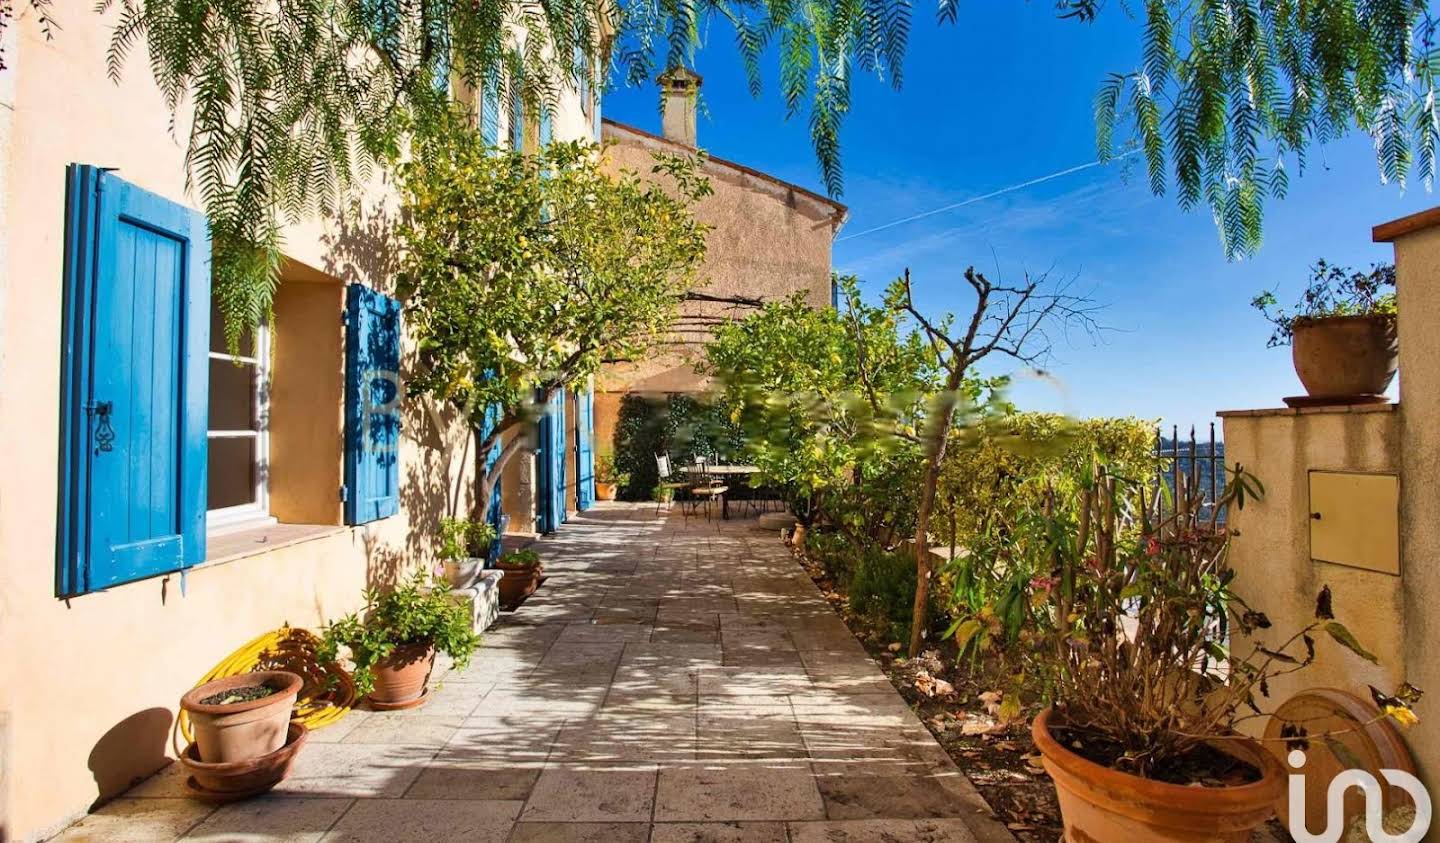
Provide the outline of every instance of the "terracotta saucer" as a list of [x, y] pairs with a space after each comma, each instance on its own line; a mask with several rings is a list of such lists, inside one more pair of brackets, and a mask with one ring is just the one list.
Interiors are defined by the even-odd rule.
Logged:
[[423, 694], [416, 698], [400, 702], [382, 702], [367, 696], [367, 703], [370, 708], [376, 711], [396, 711], [412, 709], [424, 704], [430, 695], [428, 688]]
[[191, 775], [186, 780], [187, 793], [194, 798], [211, 802], [228, 802], [246, 798], [268, 791], [288, 775], [299, 752], [306, 743], [308, 731], [303, 724], [292, 722], [289, 727], [286, 744], [279, 749], [261, 757], [234, 762], [212, 763], [200, 761], [196, 745], [192, 742], [181, 755], [180, 762]]
[[1354, 395], [1313, 395], [1293, 396], [1282, 398], [1287, 407], [1296, 408], [1336, 406], [1370, 405], [1388, 403], [1390, 399], [1382, 394], [1358, 394]]

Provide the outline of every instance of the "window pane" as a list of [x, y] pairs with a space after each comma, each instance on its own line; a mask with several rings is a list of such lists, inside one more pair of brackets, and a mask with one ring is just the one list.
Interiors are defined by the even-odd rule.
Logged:
[[[218, 353], [229, 354], [233, 352], [227, 345], [223, 316], [217, 304], [211, 305], [210, 351]], [[239, 339], [238, 348], [235, 352], [240, 356], [247, 357], [255, 357], [254, 332], [250, 329], [246, 329]]]
[[209, 398], [209, 430], [256, 430], [255, 397], [255, 366], [248, 364], [238, 364], [229, 360], [210, 359], [209, 364], [210, 379]]
[[209, 438], [208, 463], [208, 508], [212, 510], [256, 502], [256, 460], [254, 450], [257, 440], [253, 437]]

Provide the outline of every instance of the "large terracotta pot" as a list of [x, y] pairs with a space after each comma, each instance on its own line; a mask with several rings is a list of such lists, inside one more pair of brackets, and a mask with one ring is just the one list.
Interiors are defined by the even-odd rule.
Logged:
[[1140, 778], [1091, 762], [1061, 745], [1049, 733], [1052, 713], [1048, 708], [1032, 723], [1032, 737], [1043, 758], [1043, 765], [1055, 783], [1067, 842], [1080, 843], [1247, 843], [1253, 831], [1274, 816], [1276, 802], [1284, 795], [1286, 783], [1283, 769], [1259, 743], [1247, 740], [1227, 741], [1216, 745], [1262, 770], [1261, 781], [1233, 787], [1189, 787]]
[[617, 496], [617, 485], [613, 483], [608, 483], [597, 481], [595, 483], [595, 493], [597, 500], [606, 501], [614, 501]]
[[[233, 763], [264, 756], [284, 746], [294, 705], [303, 684], [302, 676], [286, 671], [262, 671], [223, 678], [202, 684], [183, 695], [181, 705], [191, 723], [199, 760], [209, 763]], [[262, 698], [236, 703], [209, 704], [202, 701], [213, 696], [257, 685], [266, 686], [275, 692]]]
[[519, 565], [500, 562], [495, 566], [505, 573], [499, 584], [499, 592], [501, 605], [507, 608], [514, 608], [537, 589], [543, 574], [543, 564], [530, 565]]
[[392, 650], [391, 654], [373, 667], [374, 685], [369, 697], [372, 702], [380, 706], [399, 706], [419, 700], [424, 696], [429, 676], [433, 667], [435, 652], [431, 644], [426, 642], [399, 645]]
[[1398, 364], [1398, 342], [1394, 315], [1374, 314], [1362, 316], [1342, 316], [1313, 319], [1297, 318], [1293, 326], [1292, 356], [1296, 373], [1310, 396], [1339, 398], [1382, 394], [1396, 375]]

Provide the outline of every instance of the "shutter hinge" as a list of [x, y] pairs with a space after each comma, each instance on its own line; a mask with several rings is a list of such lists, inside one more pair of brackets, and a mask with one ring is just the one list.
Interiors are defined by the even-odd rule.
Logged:
[[339, 489], [339, 500], [342, 502], [348, 502], [348, 487], [342, 485]]

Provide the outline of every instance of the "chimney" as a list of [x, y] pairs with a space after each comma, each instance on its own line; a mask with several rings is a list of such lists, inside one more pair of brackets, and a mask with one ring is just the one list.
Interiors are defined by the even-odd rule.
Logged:
[[662, 74], [657, 80], [661, 86], [663, 99], [662, 131], [665, 138], [692, 148], [697, 146], [696, 114], [698, 91], [702, 83], [702, 77], [683, 66], [677, 66]]

